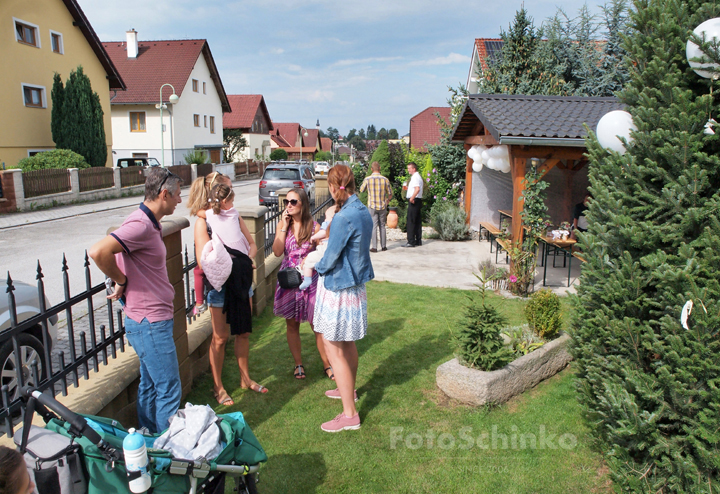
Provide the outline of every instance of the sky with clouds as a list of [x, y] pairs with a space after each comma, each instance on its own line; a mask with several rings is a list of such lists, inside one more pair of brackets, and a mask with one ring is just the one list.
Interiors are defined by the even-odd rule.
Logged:
[[[402, 136], [409, 131], [409, 119], [429, 106], [446, 106], [447, 87], [466, 82], [475, 38], [498, 38], [502, 28], [506, 31], [522, 1], [392, 0], [372, 0], [337, 2], [330, 0], [127, 0], [118, 3], [106, 0], [77, 0], [102, 41], [124, 41], [126, 30], [137, 29], [140, 41], [168, 39], [207, 39], [227, 94], [263, 94], [272, 120], [279, 122], [298, 122], [311, 129], [319, 118], [321, 128], [336, 127], [343, 136], [352, 128], [396, 128]], [[525, 0], [524, 5], [538, 26], [560, 8], [573, 18], [582, 4], [576, 0]], [[590, 11], [598, 15], [605, 1], [587, 0]]]

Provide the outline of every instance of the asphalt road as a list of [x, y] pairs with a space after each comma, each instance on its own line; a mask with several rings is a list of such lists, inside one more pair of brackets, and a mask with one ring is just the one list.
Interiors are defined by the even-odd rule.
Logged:
[[[36, 270], [39, 261], [43, 271], [46, 293], [52, 305], [56, 304], [65, 298], [62, 270], [63, 255], [67, 259], [71, 296], [86, 290], [85, 269], [85, 250], [104, 237], [108, 228], [112, 226], [119, 226], [141, 201], [141, 197], [137, 196], [137, 203], [116, 209], [38, 223], [0, 230], [0, 247], [3, 253], [0, 269], [4, 286], [8, 271], [13, 279], [23, 281], [34, 286], [36, 282]], [[235, 207], [257, 206], [257, 187], [259, 179], [234, 183]], [[174, 215], [189, 217], [191, 226], [183, 231], [183, 242], [191, 256], [193, 247], [192, 230], [195, 218], [190, 217], [186, 205], [187, 196], [189, 189], [185, 188], [182, 193], [183, 201], [176, 209]], [[93, 285], [102, 281], [104, 277], [91, 261], [91, 281]], [[124, 203], [117, 199], [118, 204], [128, 203], [126, 198]], [[114, 201], [102, 201], [106, 203]]]

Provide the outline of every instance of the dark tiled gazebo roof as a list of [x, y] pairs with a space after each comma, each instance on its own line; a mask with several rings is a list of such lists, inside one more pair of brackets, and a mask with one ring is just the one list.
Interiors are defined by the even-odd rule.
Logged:
[[601, 117], [610, 111], [624, 109], [625, 105], [613, 97], [575, 97], [532, 95], [477, 94], [470, 95], [461, 115], [453, 130], [452, 141], [463, 142], [466, 137], [477, 134], [472, 131], [479, 121], [491, 136], [501, 144], [530, 144], [551, 145], [553, 140], [564, 146], [573, 147], [584, 147], [584, 139], [588, 136], [584, 124], [594, 130]]

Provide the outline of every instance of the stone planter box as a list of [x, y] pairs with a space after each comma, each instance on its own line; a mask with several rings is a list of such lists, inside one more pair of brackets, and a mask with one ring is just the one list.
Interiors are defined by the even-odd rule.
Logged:
[[441, 365], [436, 370], [436, 382], [440, 389], [450, 397], [472, 405], [497, 404], [502, 403], [534, 386], [565, 368], [572, 358], [567, 349], [570, 341], [568, 333], [561, 336], [538, 349], [517, 359], [501, 369], [487, 372], [462, 366], [456, 358]]

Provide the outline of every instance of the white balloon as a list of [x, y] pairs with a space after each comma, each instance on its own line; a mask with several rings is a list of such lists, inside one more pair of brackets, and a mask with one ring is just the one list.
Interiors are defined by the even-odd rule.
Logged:
[[491, 150], [487, 149], [481, 152], [481, 161], [486, 165], [491, 156], [490, 155], [490, 151]]
[[502, 162], [496, 158], [492, 157], [493, 158], [490, 158], [486, 164], [486, 166], [490, 169], [496, 170], [500, 170], [502, 167]]
[[[714, 73], [704, 69], [718, 69], [718, 64], [714, 63], [703, 63], [691, 60], [694, 58], [699, 59], [707, 59], [706, 55], [702, 52], [699, 46], [689, 39], [686, 44], [686, 57], [690, 65], [699, 76], [706, 78], [718, 77], [718, 72]], [[713, 18], [704, 22], [694, 29], [693, 33], [701, 38], [705, 33], [705, 39], [708, 43], [714, 39], [720, 40], [720, 18]]]
[[483, 166], [482, 162], [480, 161], [474, 161], [472, 167], [473, 171], [475, 172], [479, 172], [482, 170]]
[[627, 151], [619, 137], [625, 138], [630, 144], [631, 140], [630, 132], [637, 130], [633, 122], [631, 114], [622, 110], [616, 110], [608, 113], [603, 116], [598, 123], [596, 130], [598, 140], [603, 147], [617, 152], [623, 154]]

